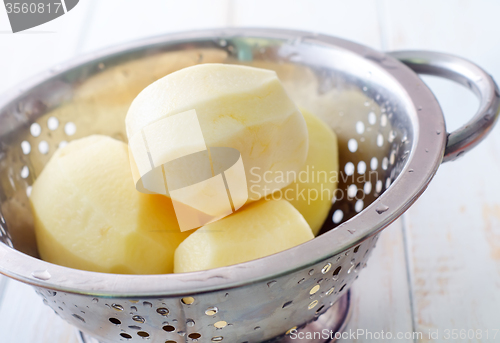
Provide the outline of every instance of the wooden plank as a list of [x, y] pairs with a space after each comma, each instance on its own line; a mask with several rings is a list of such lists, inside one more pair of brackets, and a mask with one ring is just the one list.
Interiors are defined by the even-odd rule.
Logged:
[[139, 2], [134, 0], [108, 0], [104, 1], [96, 1], [92, 19], [88, 27], [81, 49], [86, 52], [146, 37], [159, 35], [174, 32], [208, 28], [223, 27], [228, 24], [229, 11], [228, 0], [216, 0], [210, 1], [188, 0], [179, 1], [175, 0], [148, 0]]
[[[411, 315], [403, 239], [402, 223], [400, 219], [384, 231], [379, 239], [366, 268], [360, 274], [360, 278], [353, 284], [352, 316], [347, 328], [347, 332], [363, 329], [365, 333], [354, 339], [341, 339], [338, 343], [365, 342], [373, 342], [368, 333], [374, 334], [382, 332], [389, 333], [396, 335], [400, 333], [406, 334], [412, 332]], [[9, 279], [4, 304], [0, 309], [0, 332], [3, 332], [2, 337], [7, 342], [76, 343], [76, 335], [73, 327], [55, 315], [53, 311], [42, 303], [41, 298], [37, 296], [31, 287]], [[413, 340], [401, 338], [397, 342], [409, 342]]]
[[[498, 183], [484, 176], [484, 170], [489, 175], [500, 175], [499, 155], [500, 141], [497, 137], [493, 137], [481, 147], [461, 160], [443, 166], [427, 191], [409, 212], [409, 229], [413, 268], [415, 313], [418, 327], [423, 330], [433, 329], [488, 330], [498, 329], [500, 298], [500, 205], [498, 199]], [[429, 340], [437, 342], [441, 340]]]
[[376, 1], [367, 0], [345, 1], [315, 0], [311, 1], [261, 0], [248, 1], [244, 0], [235, 0], [233, 6], [232, 25], [247, 27], [265, 27], [294, 29], [329, 34], [357, 42], [379, 49], [381, 45], [379, 23], [377, 13]]
[[5, 293], [7, 287], [7, 283], [11, 280], [6, 277], [2, 275], [0, 275], [0, 312], [2, 308], [2, 304]]
[[[139, 7], [138, 2], [113, 0], [97, 1], [88, 0], [86, 4], [94, 4], [96, 8], [87, 7], [87, 18], [81, 23], [82, 30], [70, 29], [68, 33], [55, 32], [64, 38], [45, 39], [53, 49], [60, 49], [59, 53], [46, 52], [41, 62], [35, 65], [33, 69], [42, 70], [55, 63], [59, 57], [63, 60], [77, 53], [86, 52], [114, 44], [160, 33], [226, 25], [248, 26], [285, 27], [330, 34], [353, 40], [377, 48], [381, 47], [380, 30], [375, 2], [369, 0], [346, 2], [314, 1], [309, 2], [261, 1], [217, 1], [213, 2], [197, 1], [143, 1]], [[401, 221], [383, 233], [369, 263], [354, 286], [354, 312], [349, 327], [353, 329], [363, 328], [373, 332], [385, 331], [398, 332], [411, 331], [409, 294], [404, 262], [404, 250]], [[31, 288], [9, 280], [3, 305], [0, 309], [0, 332], [8, 332], [6, 342], [74, 342], [72, 327], [64, 322], [45, 306]], [[32, 60], [27, 57], [18, 62], [13, 60], [17, 53], [8, 61], [0, 60], [0, 66], [15, 65], [16, 71], [0, 87], [9, 87], [26, 75], [32, 74], [34, 70], [21, 71], [23, 62]], [[0, 36], [0, 48], [13, 46], [12, 42], [3, 42]], [[63, 49], [64, 43], [57, 43], [58, 39], [68, 43]], [[357, 340], [357, 342], [367, 342], [371, 340]], [[75, 10], [86, 2], [81, 2]], [[69, 27], [67, 23], [60, 28]], [[32, 45], [38, 40], [32, 39]]]
[[[500, 148], [499, 129], [498, 126], [482, 144], [460, 160], [442, 166], [429, 188], [410, 210], [408, 216], [408, 232], [414, 294], [415, 318], [417, 329], [426, 332], [439, 330], [439, 336], [424, 337], [423, 342], [440, 342], [446, 339], [446, 331], [455, 329], [466, 334], [467, 339], [448, 339], [459, 342], [500, 341], [500, 333], [494, 339], [495, 330], [499, 329], [500, 284], [500, 201], [498, 196], [500, 184], [496, 178], [500, 173]], [[500, 3], [492, 1], [445, 1], [439, 2], [427, 0], [416, 2], [386, 1], [387, 44], [389, 49], [425, 49], [449, 52], [475, 61], [500, 81], [500, 66], [497, 61], [500, 51], [500, 31], [496, 22], [500, 7]], [[477, 101], [463, 89], [445, 82], [427, 79], [442, 106], [450, 129], [455, 129], [468, 120], [476, 110]]]
[[[412, 332], [412, 324], [409, 287], [407, 277], [403, 239], [402, 222], [398, 221], [383, 233], [369, 262], [369, 267], [364, 270], [353, 286], [353, 313], [347, 329], [352, 330], [362, 329], [372, 333], [379, 332], [403, 333]], [[382, 44], [377, 5], [374, 1], [351, 1], [347, 2], [319, 1], [251, 1], [235, 1], [234, 6], [233, 25], [238, 26], [291, 28], [334, 35], [380, 49]], [[366, 336], [353, 339], [343, 339], [339, 342], [372, 342], [373, 340]]]
[[[407, 277], [403, 239], [402, 222], [399, 221], [383, 232], [369, 262], [369, 267], [364, 270], [353, 286], [353, 313], [347, 330], [363, 329], [370, 332], [382, 332], [403, 333], [412, 332], [412, 324], [409, 287]], [[291, 28], [334, 35], [380, 49], [382, 45], [377, 3], [372, 1], [306, 1], [250, 1], [236, 1], [234, 5], [233, 26]], [[373, 342], [369, 337], [359, 337], [355, 339], [343, 339], [339, 342]]]
[[[84, 52], [146, 36], [175, 31], [225, 25], [227, 17], [226, 9], [227, 5], [226, 0], [213, 2], [197, 1], [152, 1], [148, 2], [126, 1], [96, 1], [89, 0], [81, 2], [69, 13], [51, 22], [23, 33], [11, 34], [4, 7], [0, 5], [0, 51], [12, 51], [8, 54], [0, 54], [0, 92], [10, 89], [24, 79]], [[77, 343], [75, 328], [59, 318], [51, 309], [44, 305], [32, 288], [19, 282], [0, 277], [0, 305], [0, 341], [12, 343], [38, 342], [43, 343]]]
[[[0, 70], [0, 92], [10, 90], [25, 79], [50, 68], [57, 64], [73, 57], [78, 53], [81, 37], [89, 12], [91, 1], [81, 1], [73, 10], [55, 20], [23, 32], [12, 34], [4, 6], [0, 4]], [[76, 337], [73, 328], [64, 322], [49, 308], [43, 304], [32, 288], [16, 281], [0, 276], [0, 341], [12, 343], [39, 342], [55, 342], [76, 343]]]
[[399, 333], [403, 334], [396, 342], [413, 342], [412, 338], [403, 336], [413, 331], [411, 318], [412, 314], [410, 303], [410, 292], [408, 283], [402, 220], [398, 220], [382, 232], [372, 255], [368, 261], [367, 266], [360, 274], [359, 279], [352, 285], [353, 299], [352, 304], [353, 308], [352, 317], [347, 327], [348, 334], [362, 329], [364, 333], [353, 338], [341, 339], [338, 343], [348, 343], [355, 342], [360, 343], [376, 341], [375, 336], [383, 331], [387, 337], [388, 332], [396, 338]]
[[75, 329], [57, 316], [52, 309], [42, 303], [41, 298], [37, 295], [32, 287], [12, 280], [9, 280], [0, 312], [0, 329], [2, 342], [17, 343], [33, 342], [48, 343], [77, 343]]

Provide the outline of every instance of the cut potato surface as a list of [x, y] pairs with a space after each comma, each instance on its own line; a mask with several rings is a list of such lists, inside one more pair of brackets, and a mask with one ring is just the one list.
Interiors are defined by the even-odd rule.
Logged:
[[245, 206], [235, 213], [225, 218], [202, 227], [190, 235], [185, 241], [180, 244], [175, 253], [175, 273], [197, 271], [226, 266], [253, 260], [291, 248], [314, 238], [312, 231], [302, 215], [286, 200], [277, 200], [267, 201], [263, 199]]
[[[126, 127], [131, 149], [138, 172], [133, 176], [136, 182], [151, 168], [150, 161], [147, 157], [135, 155], [134, 151], [144, 150], [134, 146], [147, 135], [147, 129], [166, 118], [195, 110], [205, 142], [207, 147], [225, 147], [237, 149], [241, 154], [246, 173], [249, 199], [256, 200], [293, 182], [287, 178], [266, 182], [262, 175], [266, 172], [298, 172], [305, 162], [308, 148], [308, 137], [306, 124], [299, 110], [288, 96], [274, 71], [243, 66], [219, 64], [203, 64], [180, 70], [168, 75], [145, 88], [134, 100], [127, 114]], [[156, 168], [167, 160], [169, 156], [178, 156], [180, 147], [174, 144], [165, 144], [165, 140], [172, 136], [193, 137], [192, 128], [178, 124], [179, 127], [169, 128], [173, 133], [157, 134], [146, 137], [148, 150], [162, 157], [154, 162]], [[189, 147], [184, 144], [181, 148], [189, 152]]]
[[337, 186], [339, 173], [338, 152], [338, 147], [336, 134], [320, 119], [306, 110], [302, 109], [301, 110], [307, 125], [309, 136], [309, 146], [307, 158], [304, 166], [293, 183], [272, 195], [273, 199], [282, 198], [288, 200], [303, 216], [310, 226], [316, 236], [320, 230], [331, 207], [333, 195]]
[[73, 268], [99, 272], [130, 274], [160, 274], [173, 272], [173, 260], [175, 249], [188, 235], [180, 232], [170, 199], [164, 196], [143, 194], [136, 190], [133, 183], [128, 157], [128, 149], [126, 144], [106, 136], [94, 135], [71, 142], [67, 146], [56, 151], [33, 185], [30, 199], [35, 220], [35, 229], [39, 253], [43, 259], [49, 262]]

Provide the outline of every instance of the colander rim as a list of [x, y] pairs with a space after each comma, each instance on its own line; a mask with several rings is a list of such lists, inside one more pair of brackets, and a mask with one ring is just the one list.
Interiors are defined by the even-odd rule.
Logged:
[[[414, 130], [414, 138], [405, 166], [390, 188], [359, 214], [332, 230], [308, 242], [285, 251], [259, 259], [235, 265], [205, 271], [179, 274], [149, 275], [131, 275], [109, 274], [84, 271], [51, 264], [20, 252], [0, 242], [0, 273], [31, 285], [70, 293], [128, 298], [151, 296], [183, 296], [245, 286], [253, 283], [272, 280], [277, 277], [310, 267], [356, 245], [382, 230], [404, 213], [423, 192], [431, 180], [442, 161], [447, 135], [437, 135], [436, 131], [445, 132], [444, 118], [439, 104], [433, 94], [418, 76], [407, 66], [390, 56], [363, 45], [336, 37], [303, 31], [271, 28], [226, 28], [193, 31], [169, 34], [144, 39], [91, 53], [58, 66], [58, 73], [45, 72], [26, 81], [17, 88], [26, 92], [45, 81], [67, 71], [112, 55], [148, 47], [202, 39], [219, 39], [238, 36], [290, 40], [301, 37], [301, 41], [347, 51], [365, 57], [388, 74], [401, 88], [396, 90], [403, 99]], [[0, 98], [0, 111], [19, 97], [19, 92], [13, 91]], [[36, 271], [48, 271], [50, 278], [43, 280], [32, 275]], [[383, 212], [375, 210], [382, 204], [388, 209]], [[391, 61], [391, 67], [387, 66], [387, 61]]]

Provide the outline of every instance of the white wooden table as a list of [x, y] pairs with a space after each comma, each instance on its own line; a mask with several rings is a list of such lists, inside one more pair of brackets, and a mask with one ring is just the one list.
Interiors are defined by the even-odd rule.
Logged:
[[[63, 17], [23, 33], [11, 34], [4, 7], [0, 5], [0, 92], [7, 90], [27, 77], [80, 54], [125, 41], [168, 32], [210, 27], [237, 26], [256, 26], [290, 28], [326, 33], [352, 40], [381, 50], [426, 49], [453, 53], [474, 61], [500, 80], [500, 0], [424, 0], [417, 2], [394, 0], [313, 1], [265, 0], [190, 0], [186, 1], [160, 0], [82, 0], [73, 10]], [[354, 286], [353, 315], [348, 328], [397, 333], [422, 332], [422, 337], [394, 340], [400, 342], [500, 342], [500, 333], [493, 337], [500, 323], [500, 129], [497, 127], [481, 145], [461, 160], [443, 165], [427, 191], [403, 217], [383, 233], [369, 264]], [[0, 342], [13, 343], [76, 343], [75, 330], [46, 308], [31, 288], [20, 283], [0, 277]], [[441, 80], [426, 78], [444, 108], [449, 130], [457, 128], [469, 118], [475, 110], [477, 102], [466, 90]], [[480, 330], [483, 338], [445, 339], [445, 330]], [[375, 340], [359, 337], [341, 342], [370, 342]]]

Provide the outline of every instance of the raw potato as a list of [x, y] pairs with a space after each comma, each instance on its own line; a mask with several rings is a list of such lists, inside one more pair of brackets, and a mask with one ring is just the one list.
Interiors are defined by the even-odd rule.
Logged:
[[[139, 134], [144, 127], [161, 119], [195, 109], [207, 147], [228, 147], [235, 148], [241, 153], [245, 169], [250, 200], [257, 200], [277, 189], [281, 189], [292, 182], [287, 172], [298, 172], [302, 167], [307, 157], [308, 139], [307, 128], [301, 113], [288, 96], [274, 71], [243, 66], [220, 64], [204, 64], [186, 68], [168, 75], [145, 88], [134, 100], [127, 114], [126, 125], [128, 138], [132, 143], [134, 135]], [[149, 149], [165, 151], [163, 156], [174, 155], [165, 144], [160, 141], [148, 141]], [[274, 179], [268, 184], [261, 175], [268, 171], [275, 175], [282, 172], [286, 178]], [[149, 160], [145, 159], [143, 163], [137, 160], [138, 170], [149, 168]], [[178, 127], [178, 130], [186, 130], [185, 136], [189, 136], [189, 128]]]
[[301, 109], [303, 115], [306, 122], [309, 134], [309, 148], [307, 158], [304, 166], [293, 183], [272, 195], [275, 198], [283, 198], [289, 201], [303, 216], [310, 226], [314, 234], [318, 234], [331, 207], [333, 194], [337, 186], [339, 171], [337, 138], [334, 132], [320, 119], [308, 111]]
[[30, 198], [35, 220], [35, 229], [38, 247], [42, 259], [52, 263], [73, 268], [99, 272], [130, 274], [160, 274], [173, 272], [174, 252], [177, 247], [187, 235], [180, 232], [170, 199], [159, 195], [149, 195], [138, 192], [133, 184], [128, 157], [128, 149], [126, 144], [105, 136], [94, 135], [71, 142], [67, 146], [56, 151], [34, 184]]
[[247, 205], [235, 213], [221, 220], [204, 226], [193, 233], [183, 242], [179, 246], [175, 253], [175, 273], [198, 271], [241, 263], [277, 253], [308, 241], [314, 238], [312, 231], [302, 215], [286, 200], [274, 200], [268, 201], [264, 199]]

